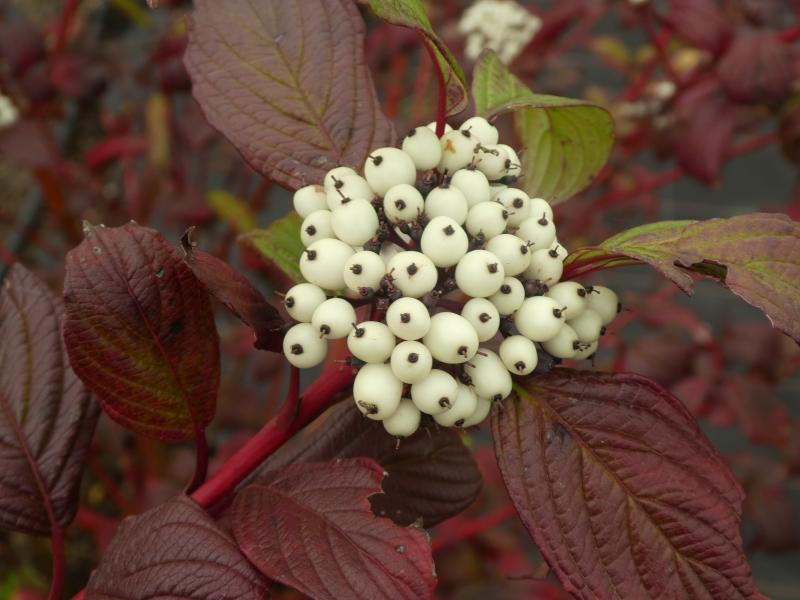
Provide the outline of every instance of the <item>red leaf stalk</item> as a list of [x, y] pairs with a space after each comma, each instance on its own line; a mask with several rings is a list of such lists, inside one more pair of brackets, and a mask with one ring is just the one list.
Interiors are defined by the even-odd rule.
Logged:
[[48, 600], [61, 600], [64, 575], [64, 568], [65, 562], [63, 530], [53, 521], [51, 531], [52, 557], [52, 577], [50, 590], [48, 596]]
[[196, 458], [195, 469], [193, 477], [187, 488], [186, 492], [190, 493], [197, 489], [206, 480], [209, 458], [207, 441], [204, 429], [195, 428], [195, 444]]
[[443, 535], [435, 537], [432, 542], [432, 552], [437, 552], [461, 542], [471, 539], [517, 515], [517, 511], [513, 505], [510, 503], [493, 512], [471, 520], [463, 520], [458, 517], [450, 522], [454, 527], [449, 528], [443, 532]]
[[447, 89], [443, 72], [435, 51], [431, 43], [427, 39], [423, 37], [423, 44], [433, 64], [434, 70], [436, 74], [438, 86], [438, 94], [436, 118], [436, 135], [441, 138], [445, 132], [445, 126], [447, 107]]

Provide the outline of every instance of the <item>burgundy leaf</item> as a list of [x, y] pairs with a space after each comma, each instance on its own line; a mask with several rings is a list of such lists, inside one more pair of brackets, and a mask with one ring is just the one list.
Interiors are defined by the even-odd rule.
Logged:
[[228, 264], [210, 254], [196, 248], [190, 238], [191, 229], [184, 234], [181, 241], [184, 252], [184, 260], [207, 291], [223, 304], [237, 317], [252, 328], [256, 336], [254, 344], [255, 348], [276, 352], [281, 352], [283, 333], [282, 329], [284, 322], [277, 309], [267, 302], [263, 295], [240, 273]]
[[733, 100], [744, 102], [773, 102], [782, 100], [790, 91], [794, 77], [793, 52], [791, 47], [781, 42], [772, 31], [756, 31], [747, 33], [740, 33], [719, 63], [719, 76], [726, 91]]
[[192, 439], [204, 430], [213, 417], [219, 380], [219, 344], [209, 297], [183, 260], [180, 251], [166, 241], [159, 232], [132, 223], [116, 228], [85, 226], [86, 240], [67, 254], [65, 287], [66, 311], [64, 335], [73, 369], [97, 396], [106, 412], [120, 424], [140, 434], [164, 440]]
[[414, 599], [431, 598], [436, 582], [430, 544], [424, 531], [413, 527], [405, 528], [372, 514], [367, 497], [380, 492], [384, 473], [380, 466], [368, 459], [350, 459], [331, 462], [294, 465], [271, 475], [270, 479], [245, 488], [237, 495], [232, 508], [232, 525], [235, 538], [244, 554], [267, 577], [293, 587], [317, 600], [350, 598]]
[[63, 306], [61, 299], [53, 294], [45, 284], [19, 264], [14, 264], [0, 291], [0, 440], [0, 526], [35, 534], [48, 534], [54, 525], [63, 528], [71, 522], [76, 508], [83, 464], [99, 413], [99, 408], [70, 367], [62, 341], [60, 329]]
[[636, 375], [582, 372], [558, 369], [543, 377], [530, 378], [493, 413], [492, 422], [497, 458], [510, 495], [523, 522], [567, 591], [581, 599], [644, 598], [675, 598], [710, 599], [764, 598], [756, 589], [741, 546], [740, 522], [743, 493], [730, 472], [682, 404], [657, 384]]
[[667, 19], [679, 35], [698, 47], [716, 54], [724, 50], [732, 35], [731, 27], [715, 1], [716, 0], [669, 0], [669, 14]]
[[193, 84], [193, 92], [211, 124], [222, 132], [256, 170], [288, 188], [321, 182], [326, 171], [339, 164], [361, 168], [369, 152], [375, 148], [394, 143], [394, 127], [381, 111], [364, 55], [364, 23], [352, 0], [306, 0], [302, 2], [231, 0], [196, 0], [194, 13], [187, 20], [189, 43], [185, 59]]
[[86, 590], [85, 600], [139, 600], [147, 598], [187, 598], [225, 600], [261, 600], [268, 596], [268, 583], [248, 562], [238, 549], [234, 540], [224, 531], [192, 500], [182, 495], [139, 516], [128, 518], [123, 522], [105, 553], [99, 566], [93, 573]]
[[373, 513], [388, 517], [400, 525], [409, 525], [420, 520], [425, 527], [430, 527], [463, 511], [475, 500], [481, 488], [481, 475], [469, 450], [465, 447], [457, 433], [450, 428], [421, 429], [412, 436], [401, 441], [398, 448], [395, 438], [388, 435], [381, 424], [363, 417], [350, 401], [345, 401], [335, 408], [314, 432], [297, 436], [265, 463], [264, 469], [272, 471], [294, 464], [343, 458], [364, 457], [374, 459], [389, 474], [383, 482], [383, 494], [370, 497]]
[[679, 164], [691, 175], [708, 184], [717, 183], [737, 126], [742, 108], [730, 100], [717, 81], [711, 80], [694, 86], [688, 91], [681, 95], [675, 106], [675, 115], [678, 121], [676, 154]]

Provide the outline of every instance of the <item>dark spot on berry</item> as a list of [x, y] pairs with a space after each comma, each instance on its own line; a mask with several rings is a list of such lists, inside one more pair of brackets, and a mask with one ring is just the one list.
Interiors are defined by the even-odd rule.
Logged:
[[360, 275], [363, 271], [363, 266], [359, 264], [355, 264], [350, 267], [351, 272], [356, 275]]
[[311, 261], [315, 260], [317, 257], [317, 251], [315, 250], [306, 250], [306, 255], [308, 260]]
[[413, 263], [407, 267], [406, 270], [409, 276], [412, 276], [416, 274], [419, 270], [415, 263]]
[[396, 208], [400, 211], [404, 210], [405, 209], [407, 205], [405, 201], [401, 199], [397, 199], [394, 204]]
[[512, 291], [511, 286], [507, 284], [503, 284], [500, 288], [500, 292], [504, 294], [510, 294]]
[[303, 353], [304, 351], [303, 346], [300, 344], [295, 343], [291, 346], [290, 350], [291, 354], [295, 355], [299, 355]]
[[411, 352], [413, 353], [409, 353], [407, 359], [409, 363], [417, 363], [419, 359], [419, 355], [416, 353]]
[[511, 168], [512, 164], [511, 160], [510, 159], [506, 159], [504, 163], [505, 169], [507, 170]]
[[374, 404], [361, 401], [358, 401], [359, 406], [363, 408], [368, 415], [373, 415], [378, 413], [378, 407]]
[[455, 230], [452, 225], [448, 225], [444, 228], [443, 229], [443, 233], [444, 231], [445, 235], [450, 236], [454, 234]]
[[458, 378], [464, 385], [471, 386], [473, 383], [472, 379], [466, 372], [462, 372], [458, 377]]
[[572, 346], [575, 351], [578, 351], [582, 349], [582, 344], [578, 341], [577, 340], [573, 342]]
[[553, 258], [558, 258], [559, 256], [559, 254], [557, 250], [555, 249], [551, 249], [548, 251], [548, 255]]
[[348, 197], [343, 197], [341, 200], [341, 205], [345, 205], [351, 202], [352, 198]]
[[600, 334], [601, 336], [605, 335], [607, 331], [607, 327], [606, 326], [602, 326], [600, 330]]
[[314, 236], [317, 232], [316, 226], [310, 225], [306, 228], [306, 233], [310, 236]]
[[411, 317], [410, 313], [401, 313], [400, 317], [400, 321], [407, 324], [411, 321]]
[[361, 327], [356, 327], [354, 331], [354, 335], [356, 338], [360, 338], [364, 336], [365, 334], [365, 328]]
[[618, 302], [617, 307], [617, 311], [616, 311], [618, 314], [622, 312], [622, 303], [620, 302]]
[[520, 246], [520, 253], [523, 255], [527, 254], [529, 252], [529, 248], [527, 244], [524, 244]]
[[563, 314], [564, 311], [562, 309], [554, 308], [553, 311], [553, 315], [557, 318], [562, 318]]
[[295, 305], [295, 300], [293, 297], [289, 296], [284, 299], [284, 303], [286, 307], [291, 308]]
[[329, 335], [331, 332], [331, 328], [327, 325], [321, 325], [319, 329], [321, 334], [325, 335]]
[[517, 361], [514, 365], [518, 372], [520, 372], [520, 373], [524, 371], [526, 367], [526, 365], [524, 361]]
[[485, 323], [491, 320], [491, 316], [487, 313], [485, 312], [480, 314], [478, 318], [481, 323]]
[[497, 183], [508, 186], [514, 184], [518, 179], [518, 177], [513, 175], [506, 175], [491, 183]]
[[577, 291], [578, 296], [583, 298], [584, 297], [588, 294], [584, 288], [579, 288]]
[[544, 215], [536, 222], [542, 226], [547, 226], [549, 222], [546, 217], [546, 215]]
[[461, 131], [462, 135], [468, 139], [472, 137], [472, 135], [469, 129], [466, 129]]
[[372, 161], [374, 166], [379, 166], [381, 165], [383, 161], [383, 157], [379, 155], [374, 157], [370, 157]]
[[509, 212], [508, 211], [504, 209], [502, 212], [502, 218], [505, 220], [507, 220], [509, 216]]
[[513, 207], [519, 209], [523, 208], [524, 204], [524, 200], [521, 198], [515, 198], [512, 203]]
[[503, 398], [502, 394], [500, 394], [498, 393], [492, 397], [492, 400], [498, 402], [502, 400]]
[[443, 397], [439, 399], [438, 403], [440, 407], [445, 408], [450, 408], [451, 404], [450, 400], [446, 397]]
[[406, 137], [412, 137], [416, 135], [417, 131], [416, 129], [412, 129], [407, 135]]
[[498, 263], [491, 263], [487, 265], [488, 271], [493, 274], [497, 273], [498, 271]]
[[458, 420], [453, 424], [457, 427], [462, 427], [466, 419], [462, 418]]
[[337, 190], [342, 188], [344, 184], [343, 180], [334, 178], [334, 186]]
[[462, 356], [467, 356], [468, 352], [468, 347], [464, 345], [463, 345], [458, 348], [457, 353]]

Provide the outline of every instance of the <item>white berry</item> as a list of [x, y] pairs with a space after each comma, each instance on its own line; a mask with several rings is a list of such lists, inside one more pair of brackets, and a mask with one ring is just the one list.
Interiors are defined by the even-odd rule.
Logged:
[[563, 273], [563, 259], [556, 250], [542, 248], [531, 253], [530, 263], [524, 274], [525, 279], [541, 282], [551, 286], [559, 281]]
[[499, 139], [499, 131], [489, 121], [482, 117], [477, 116], [466, 120], [459, 128], [462, 131], [468, 131], [479, 140], [482, 145], [487, 146], [497, 144]]
[[480, 342], [485, 342], [493, 338], [498, 333], [500, 322], [500, 315], [498, 309], [492, 302], [485, 298], [473, 298], [466, 302], [462, 309], [461, 314], [472, 326], [475, 330]]
[[415, 164], [409, 155], [397, 148], [385, 147], [372, 152], [367, 159], [364, 166], [364, 175], [371, 188], [380, 196], [384, 196], [389, 189], [400, 184], [414, 184], [417, 175]]
[[444, 173], [453, 173], [470, 165], [475, 158], [475, 149], [480, 143], [477, 139], [468, 132], [457, 130], [444, 134], [440, 140], [442, 152], [442, 157], [437, 169]]
[[302, 242], [304, 246], [308, 246], [317, 240], [336, 237], [332, 225], [332, 214], [327, 208], [314, 211], [307, 216], [301, 225], [300, 236]]
[[348, 301], [342, 298], [330, 298], [321, 303], [314, 312], [312, 317], [311, 322], [317, 332], [317, 335], [328, 339], [340, 339], [346, 337], [351, 331], [356, 320], [356, 314], [354, 309]]
[[520, 333], [535, 342], [544, 342], [556, 336], [565, 323], [563, 311], [564, 306], [551, 298], [544, 296], [535, 296], [526, 299], [514, 315], [514, 323]]
[[475, 298], [480, 297], [488, 297], [498, 290], [504, 279], [505, 274], [501, 261], [493, 254], [485, 250], [475, 250], [467, 253], [458, 263], [455, 272], [455, 280], [460, 290], [466, 294]]
[[484, 174], [476, 168], [466, 168], [458, 170], [454, 173], [450, 181], [450, 185], [460, 190], [464, 195], [470, 208], [482, 202], [487, 202], [491, 199], [489, 182]]
[[327, 290], [338, 291], [346, 287], [343, 275], [344, 264], [355, 252], [351, 246], [337, 239], [321, 239], [311, 244], [301, 256], [299, 263], [300, 270], [303, 276], [307, 281]]
[[388, 360], [395, 346], [395, 337], [384, 323], [375, 321], [365, 321], [355, 326], [347, 337], [347, 346], [353, 356], [367, 363], [382, 363]]
[[449, 267], [455, 265], [467, 253], [469, 242], [468, 237], [461, 226], [453, 219], [447, 216], [438, 216], [430, 220], [423, 231], [420, 241], [421, 250], [437, 267]]
[[556, 231], [555, 226], [552, 220], [543, 215], [537, 215], [533, 211], [529, 217], [520, 223], [516, 235], [528, 242], [533, 246], [533, 250], [545, 248], [549, 248], [556, 236]]
[[429, 258], [420, 252], [411, 251], [397, 253], [387, 264], [387, 272], [393, 284], [405, 296], [416, 298], [421, 297], [433, 290], [437, 283], [438, 273], [435, 265]]
[[584, 360], [588, 359], [593, 358], [597, 351], [599, 344], [597, 340], [590, 344], [583, 347], [576, 351], [575, 355], [572, 358], [572, 360]]
[[586, 295], [587, 306], [598, 313], [602, 320], [602, 324], [605, 326], [611, 323], [616, 317], [621, 308], [617, 294], [612, 290], [604, 286], [594, 285], [587, 288], [587, 297]]
[[510, 146], [503, 144], [499, 144], [498, 146], [506, 151], [508, 157], [505, 164], [505, 175], [515, 177], [519, 177], [522, 170], [521, 161], [516, 151]]
[[341, 167], [337, 167], [327, 172], [323, 181], [323, 188], [326, 193], [335, 187], [336, 180], [340, 180], [344, 177], [349, 176], [357, 176], [357, 173], [352, 168], [343, 166]]
[[416, 340], [422, 338], [430, 328], [431, 319], [427, 308], [419, 299], [408, 297], [396, 299], [389, 307], [386, 314], [386, 323], [393, 333], [398, 337], [404, 340]]
[[587, 305], [587, 292], [583, 285], [577, 282], [571, 281], [567, 281], [558, 283], [550, 288], [546, 295], [560, 304], [564, 306], [564, 317], [569, 320], [579, 317], [585, 309]]
[[369, 201], [360, 198], [349, 200], [333, 210], [331, 222], [334, 232], [340, 240], [352, 246], [361, 246], [374, 237], [379, 227], [379, 222], [377, 214]]
[[430, 329], [423, 339], [423, 343], [430, 349], [431, 353], [436, 360], [448, 364], [461, 364], [471, 359], [477, 350], [479, 342], [476, 331], [464, 317], [451, 312], [441, 312], [432, 316]]
[[382, 421], [385, 431], [391, 435], [399, 437], [408, 437], [415, 433], [419, 427], [421, 419], [421, 413], [409, 398], [402, 398], [394, 413], [389, 417]]
[[309, 283], [301, 283], [294, 286], [287, 291], [283, 299], [283, 303], [289, 316], [296, 321], [309, 323], [316, 308], [326, 300], [326, 293], [319, 287]]
[[426, 377], [430, 372], [432, 368], [433, 358], [429, 349], [423, 343], [416, 341], [404, 341], [396, 345], [391, 354], [390, 361], [390, 365], [395, 376], [403, 382], [410, 384], [417, 383]]
[[586, 308], [579, 316], [573, 319], [568, 319], [567, 323], [575, 332], [580, 342], [587, 344], [591, 344], [599, 339], [603, 326], [602, 318], [599, 313], [590, 308]]
[[506, 171], [506, 162], [509, 158], [508, 153], [504, 148], [498, 145], [490, 145], [486, 146], [482, 146], [478, 151], [477, 155], [478, 159], [477, 166], [486, 176], [489, 181], [497, 180], [504, 176]]
[[441, 160], [442, 151], [439, 139], [434, 132], [426, 127], [417, 127], [409, 132], [402, 142], [402, 150], [410, 156], [418, 170], [425, 171], [435, 168]]
[[514, 313], [522, 304], [525, 299], [525, 290], [523, 285], [520, 280], [514, 277], [506, 277], [497, 292], [488, 298], [497, 308], [500, 315], [509, 315]]
[[521, 335], [514, 335], [504, 339], [499, 348], [499, 356], [510, 373], [517, 375], [526, 375], [531, 373], [536, 367], [538, 363], [538, 355], [536, 347], [534, 343], [526, 337]]
[[472, 415], [471, 415], [465, 419], [461, 426], [465, 428], [476, 426], [485, 420], [491, 410], [492, 404], [489, 400], [481, 397], [477, 397], [476, 408]]
[[465, 224], [465, 227], [470, 234], [474, 236], [482, 235], [484, 239], [489, 240], [500, 234], [506, 229], [508, 218], [508, 212], [504, 206], [497, 202], [483, 202], [476, 205], [469, 209]]
[[399, 184], [389, 189], [383, 199], [383, 206], [386, 217], [391, 223], [396, 223], [412, 221], [418, 218], [424, 211], [424, 200], [421, 194], [413, 185], [405, 184]]
[[333, 186], [327, 192], [327, 205], [330, 210], [333, 210], [340, 206], [349, 199], [354, 199], [371, 200], [375, 195], [368, 183], [363, 177], [354, 174], [352, 175], [345, 175], [340, 179], [335, 177]]
[[293, 196], [293, 203], [295, 211], [299, 214], [301, 218], [305, 218], [313, 212], [319, 210], [327, 208], [326, 196], [324, 187], [319, 185], [308, 185], [297, 190]]
[[437, 187], [430, 191], [425, 200], [425, 214], [428, 219], [432, 219], [439, 216], [447, 216], [453, 219], [460, 225], [465, 222], [469, 210], [467, 201], [463, 193], [457, 188], [453, 186], [446, 187]]
[[378, 289], [386, 271], [386, 267], [384, 262], [378, 254], [370, 251], [359, 251], [352, 255], [345, 264], [343, 274], [346, 286], [351, 290], [356, 292], [360, 292], [362, 288], [368, 288], [374, 290]]
[[477, 407], [478, 400], [476, 394], [466, 385], [459, 383], [454, 405], [448, 410], [434, 416], [434, 420], [441, 426], [447, 427], [456, 426], [462, 426], [466, 419], [474, 413]]
[[535, 198], [530, 198], [530, 207], [529, 211], [531, 216], [543, 216], [550, 221], [554, 220], [553, 210], [550, 204], [544, 198], [533, 197]]
[[490, 239], [486, 246], [486, 250], [497, 256], [503, 266], [506, 276], [515, 276], [525, 271], [529, 266], [532, 252], [526, 241], [517, 236], [505, 233]]
[[470, 376], [476, 395], [497, 401], [507, 397], [511, 392], [513, 384], [511, 377], [508, 371], [499, 356], [492, 351], [481, 347], [473, 359], [465, 365], [465, 372]]
[[298, 368], [310, 368], [322, 363], [327, 353], [327, 341], [320, 338], [318, 331], [310, 323], [298, 323], [290, 328], [285, 334], [283, 342], [283, 352], [290, 364]]
[[508, 221], [509, 226], [513, 227], [517, 227], [531, 215], [531, 200], [525, 192], [516, 188], [509, 187], [498, 193], [495, 200], [505, 206], [509, 214]]
[[447, 372], [437, 369], [432, 369], [427, 376], [412, 385], [410, 390], [412, 400], [419, 410], [430, 415], [436, 415], [446, 411], [454, 405], [458, 390], [457, 381]]
[[573, 358], [580, 347], [580, 343], [576, 333], [569, 325], [565, 324], [559, 331], [556, 336], [542, 344], [544, 350], [555, 357], [565, 359]]
[[388, 365], [375, 363], [362, 366], [356, 375], [353, 385], [353, 395], [355, 403], [359, 410], [369, 418], [375, 420], [383, 420], [391, 416], [397, 409], [400, 403], [403, 387], [402, 382], [394, 376], [391, 369]]

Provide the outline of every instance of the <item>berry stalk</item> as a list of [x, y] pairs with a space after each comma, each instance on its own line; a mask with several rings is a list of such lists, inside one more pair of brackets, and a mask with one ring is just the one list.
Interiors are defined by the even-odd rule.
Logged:
[[446, 115], [447, 109], [446, 105], [447, 101], [447, 88], [443, 72], [440, 64], [437, 58], [436, 53], [431, 44], [423, 38], [423, 44], [433, 64], [434, 70], [436, 74], [438, 87], [437, 109], [436, 116], [436, 135], [440, 138], [445, 134]]

